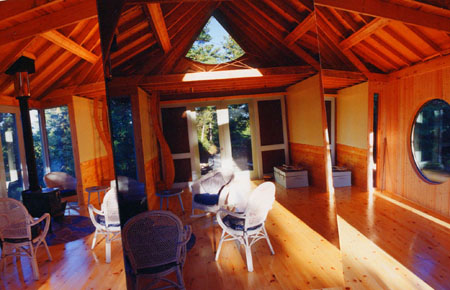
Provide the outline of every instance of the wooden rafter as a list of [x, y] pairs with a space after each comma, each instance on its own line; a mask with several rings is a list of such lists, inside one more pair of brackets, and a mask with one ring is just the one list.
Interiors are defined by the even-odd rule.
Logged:
[[0, 31], [0, 46], [10, 42], [27, 38], [55, 29], [74, 23], [78, 22], [84, 19], [93, 18], [97, 16], [97, 10], [94, 1], [89, 0], [85, 0], [64, 9], [41, 16]]
[[25, 39], [19, 42], [14, 48], [15, 49], [11, 49], [10, 53], [4, 56], [2, 61], [0, 63], [0, 73], [4, 73], [19, 57], [23, 54], [30, 45], [33, 42], [34, 38], [28, 38], [30, 39]]
[[393, 30], [391, 27], [387, 26], [382, 29], [390, 35], [390, 36], [396, 40], [402, 45], [419, 58], [424, 60], [425, 56], [424, 53], [414, 45], [411, 41], [404, 37], [400, 34]]
[[317, 21], [318, 26], [331, 42], [337, 47], [341, 50], [341, 51], [355, 67], [367, 77], [368, 77], [369, 71], [367, 68], [357, 56], [349, 49], [344, 51], [340, 49], [338, 37], [333, 33], [326, 23], [326, 19], [321, 13], [319, 10], [316, 10], [316, 15], [321, 19]]
[[59, 46], [70, 52], [91, 63], [95, 63], [99, 57], [74, 41], [55, 30], [51, 30], [41, 34], [41, 36]]
[[315, 5], [330, 7], [367, 15], [378, 17], [386, 18], [403, 22], [409, 24], [422, 26], [444, 31], [446, 32], [450, 32], [450, 22], [447, 17], [429, 13], [419, 10], [380, 0], [372, 0], [368, 1], [364, 0], [349, 0], [345, 1], [337, 0], [314, 0]]
[[43, 1], [29, 0], [16, 0], [10, 1], [0, 2], [0, 21], [9, 20], [7, 19], [20, 17], [24, 13], [28, 13], [39, 9], [46, 8], [59, 3], [63, 2], [65, 0], [47, 0]]
[[172, 48], [170, 39], [168, 33], [163, 14], [159, 3], [154, 3], [145, 5], [144, 10], [148, 11], [149, 15], [150, 16], [148, 20], [152, 28], [155, 33], [154, 33], [157, 37], [158, 42], [161, 46], [165, 53], [168, 53]]
[[293, 30], [284, 38], [284, 42], [288, 45], [291, 45], [304, 35], [306, 32], [313, 28], [316, 22], [314, 13], [310, 13], [301, 23], [297, 25], [297, 27]]
[[255, 20], [261, 18], [257, 10], [250, 9], [256, 7], [251, 3], [246, 3], [250, 6], [245, 5], [245, 3], [239, 1], [234, 3], [235, 6], [240, 8], [241, 11], [245, 11], [246, 15], [253, 20], [252, 22], [254, 27], [261, 31], [265, 31], [265, 33], [269, 34], [276, 41], [282, 43], [292, 52], [309, 64], [317, 70], [321, 69], [318, 61], [304, 50], [300, 46], [295, 43], [290, 44], [286, 43], [284, 38], [281, 32], [275, 29], [271, 26], [262, 26], [262, 22], [258, 22]]
[[418, 36], [434, 50], [439, 53], [442, 49], [432, 40], [419, 29], [419, 27], [411, 25], [406, 25], [408, 28], [409, 29]]
[[[183, 29], [184, 33], [180, 32], [182, 36], [178, 38], [178, 41], [173, 45], [174, 49], [173, 49], [161, 59], [161, 62], [155, 66], [150, 64], [148, 67], [143, 70], [148, 72], [148, 71], [157, 67], [157, 71], [162, 74], [166, 74], [170, 72], [174, 67], [179, 59], [186, 54], [196, 37], [204, 26], [207, 21], [211, 16], [213, 12], [221, 3], [216, 3], [214, 4], [207, 4], [198, 10], [191, 16], [191, 20]], [[151, 61], [155, 62], [154, 60]]]
[[382, 28], [389, 24], [390, 20], [389, 19], [381, 18], [375, 18], [374, 20], [357, 31], [347, 38], [340, 42], [340, 46], [342, 50], [346, 50], [362, 41], [363, 40], [377, 31], [377, 30]]
[[[306, 66], [282, 67], [241, 70], [223, 71], [214, 72], [214, 77], [217, 73], [223, 77], [208, 79], [201, 78], [196, 80], [185, 79], [193, 75], [195, 78], [196, 74], [173, 74], [163, 75], [145, 76], [138, 81], [138, 76], [122, 77], [115, 78], [114, 84], [115, 90], [120, 91], [120, 88], [139, 86], [152, 91], [160, 91], [166, 93], [216, 92], [222, 90], [234, 90], [281, 87], [293, 84], [315, 73], [313, 68]], [[243, 77], [249, 73], [255, 73], [256, 70], [260, 75], [254, 75]], [[234, 74], [239, 72], [239, 75]]]

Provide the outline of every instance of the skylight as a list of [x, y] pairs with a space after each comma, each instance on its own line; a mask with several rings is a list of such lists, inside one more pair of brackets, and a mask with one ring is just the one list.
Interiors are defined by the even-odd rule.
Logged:
[[240, 57], [245, 53], [242, 49], [214, 17], [211, 17], [199, 35], [191, 48], [187, 53], [186, 57], [199, 62], [207, 64], [216, 64], [225, 63], [236, 59]]

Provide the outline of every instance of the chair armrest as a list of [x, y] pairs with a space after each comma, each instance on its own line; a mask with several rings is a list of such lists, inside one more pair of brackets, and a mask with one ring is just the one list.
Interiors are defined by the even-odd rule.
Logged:
[[103, 227], [103, 226], [98, 223], [95, 218], [95, 214], [99, 215], [103, 215], [105, 214], [101, 211], [97, 209], [92, 205], [90, 204], [88, 207], [90, 217], [92, 222], [96, 228]]
[[184, 228], [184, 233], [183, 231], [184, 239], [184, 240], [179, 243], [183, 245], [188, 244], [186, 243], [190, 240], [192, 233], [192, 227], [189, 225], [185, 225]]
[[45, 220], [45, 224], [44, 228], [42, 232], [42, 236], [45, 237], [46, 237], [47, 234], [50, 226], [50, 214], [48, 213], [44, 213], [39, 219], [35, 220], [34, 220], [30, 223], [30, 227], [38, 224]]
[[217, 211], [217, 216], [221, 216], [220, 213], [228, 214], [229, 215], [239, 218], [244, 218], [246, 217], [245, 213], [242, 213], [230, 211], [224, 208], [220, 208], [218, 212]]
[[91, 203], [88, 207], [89, 212], [91, 212], [91, 211], [96, 214], [100, 215], [104, 215], [103, 211], [99, 210], [96, 208], [95, 208]]

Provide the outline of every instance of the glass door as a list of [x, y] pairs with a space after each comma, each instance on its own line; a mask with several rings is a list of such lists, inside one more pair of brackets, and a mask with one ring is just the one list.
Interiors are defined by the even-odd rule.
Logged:
[[2, 152], [0, 155], [0, 189], [2, 197], [8, 197], [21, 200], [21, 193], [24, 189], [24, 182], [23, 169], [26, 166], [21, 162], [25, 161], [22, 135], [18, 134], [21, 133], [21, 128], [20, 119], [18, 119], [19, 113], [17, 108], [4, 108], [0, 108], [0, 148]]
[[221, 153], [221, 148], [219, 138], [219, 127], [217, 117], [217, 111], [215, 106], [205, 106], [203, 107], [195, 107], [195, 127], [197, 136], [200, 166], [201, 175], [206, 175], [209, 171], [220, 168], [222, 164]]
[[254, 177], [253, 152], [252, 143], [251, 110], [249, 103], [243, 103], [217, 102], [212, 104], [197, 106], [190, 109], [194, 112], [193, 118], [194, 128], [195, 132], [190, 132], [196, 135], [194, 147], [198, 148], [198, 160], [201, 176], [212, 170], [222, 168], [230, 168], [237, 174], [246, 174], [250, 177]]

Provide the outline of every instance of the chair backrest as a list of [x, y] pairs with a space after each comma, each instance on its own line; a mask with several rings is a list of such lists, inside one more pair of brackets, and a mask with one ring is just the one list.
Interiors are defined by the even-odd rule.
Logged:
[[125, 252], [134, 271], [150, 267], [154, 267], [171, 263], [180, 263], [182, 258], [182, 253], [183, 227], [182, 223], [178, 217], [169, 211], [148, 211], [135, 216], [128, 221], [123, 228], [122, 233], [122, 241]]
[[111, 188], [108, 190], [104, 197], [103, 202], [101, 206], [101, 209], [104, 214], [106, 227], [111, 226], [109, 225], [114, 225], [116, 226], [120, 224], [119, 205], [118, 206], [117, 191], [116, 186], [112, 184]]
[[245, 210], [246, 220], [245, 226], [247, 228], [258, 225], [264, 222], [270, 209], [271, 209], [273, 204], [275, 200], [275, 185], [271, 182], [264, 182], [252, 191], [248, 200], [247, 205]]
[[0, 238], [2, 241], [6, 238], [13, 239], [31, 239], [31, 229], [30, 224], [32, 219], [27, 210], [23, 205], [23, 204], [16, 200], [11, 198], [0, 198]]
[[206, 193], [215, 194], [220, 193], [221, 189], [226, 185], [230, 183], [234, 178], [234, 173], [229, 170], [222, 169], [220, 170], [214, 170], [203, 176], [198, 180], [191, 185], [191, 190], [193, 194], [200, 193]]
[[58, 188], [62, 190], [70, 189], [75, 190], [77, 189], [77, 179], [68, 174], [64, 172], [50, 172], [44, 176], [44, 181], [47, 187], [53, 188], [54, 187]]

